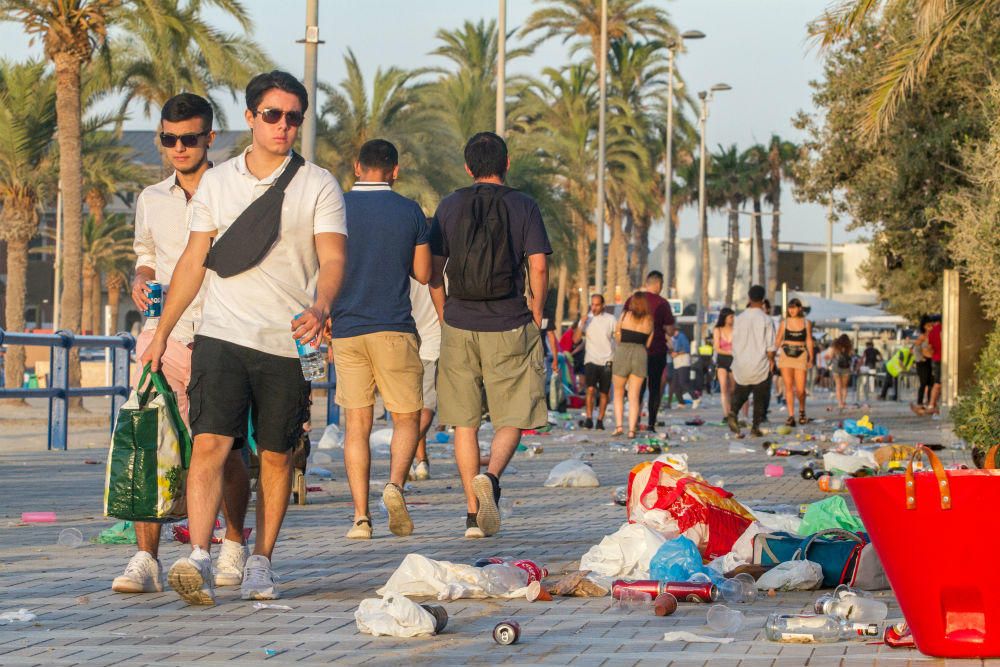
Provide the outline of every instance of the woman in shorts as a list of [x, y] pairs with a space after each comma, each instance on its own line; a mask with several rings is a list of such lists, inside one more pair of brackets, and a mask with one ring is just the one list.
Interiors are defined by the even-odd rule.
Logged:
[[796, 426], [794, 411], [796, 399], [799, 405], [799, 424], [807, 424], [810, 420], [806, 414], [806, 382], [808, 369], [813, 365], [814, 349], [811, 323], [806, 319], [801, 301], [795, 297], [787, 302], [785, 317], [779, 327], [776, 338], [776, 347], [782, 352], [777, 364], [784, 383], [785, 404], [789, 415], [785, 423], [789, 426]]
[[720, 391], [721, 402], [724, 416], [729, 414], [735, 383], [731, 369], [733, 358], [732, 349], [733, 351], [732, 339], [735, 316], [733, 309], [725, 307], [720, 310], [717, 322], [714, 329], [713, 338], [715, 343], [716, 359], [716, 370]]
[[618, 343], [614, 355], [612, 365], [612, 377], [614, 393], [614, 412], [616, 429], [613, 435], [623, 435], [624, 399], [627, 390], [629, 404], [629, 438], [635, 438], [641, 407], [640, 395], [643, 382], [647, 375], [647, 349], [652, 339], [653, 327], [653, 316], [649, 311], [645, 292], [638, 291], [628, 300], [628, 309], [624, 311], [616, 327], [615, 338]]
[[842, 334], [831, 344], [826, 353], [831, 374], [834, 378], [836, 397], [840, 410], [846, 409], [846, 404], [849, 383], [853, 368], [853, 347], [850, 337], [846, 334]]

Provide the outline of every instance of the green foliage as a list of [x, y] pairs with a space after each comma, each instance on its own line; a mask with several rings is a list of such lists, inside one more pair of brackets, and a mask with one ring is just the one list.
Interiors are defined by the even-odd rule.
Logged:
[[976, 367], [976, 379], [964, 391], [957, 404], [950, 412], [956, 434], [975, 449], [981, 452], [1000, 442], [1000, 332], [993, 332], [989, 336]]

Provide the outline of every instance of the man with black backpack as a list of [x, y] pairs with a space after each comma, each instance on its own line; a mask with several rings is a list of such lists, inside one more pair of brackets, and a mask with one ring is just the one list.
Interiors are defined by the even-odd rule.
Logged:
[[[292, 148], [309, 102], [305, 87], [288, 72], [275, 71], [256, 76], [247, 84], [245, 120], [252, 132], [252, 143], [244, 152], [206, 172], [189, 206], [189, 239], [176, 267], [156, 334], [141, 359], [159, 369], [169, 334], [205, 282], [202, 318], [194, 339], [189, 397], [193, 449], [186, 490], [192, 553], [176, 561], [168, 573], [168, 583], [188, 604], [215, 604], [210, 549], [212, 530], [221, 499], [223, 466], [235, 439], [247, 436], [249, 406], [261, 465], [257, 492], [255, 552], [246, 560], [240, 594], [245, 601], [279, 598], [270, 560], [292, 492], [293, 449], [308, 418], [310, 387], [305, 374], [342, 281], [345, 263], [346, 226], [343, 194], [330, 172], [304, 160]], [[297, 347], [312, 351], [300, 360]]]
[[[483, 132], [471, 137], [464, 150], [466, 172], [476, 181], [472, 186], [458, 190], [440, 203], [431, 226], [431, 250], [435, 260], [430, 289], [443, 293], [445, 276], [449, 283], [442, 313], [442, 343], [438, 372], [439, 422], [455, 426], [455, 456], [467, 500], [466, 537], [479, 538], [495, 534], [501, 526], [498, 505], [500, 494], [499, 479], [519, 444], [522, 430], [542, 426], [547, 422], [544, 388], [543, 356], [540, 330], [547, 287], [547, 255], [552, 252], [537, 203], [527, 195], [502, 185], [510, 164], [505, 141], [495, 133]], [[487, 473], [481, 474], [477, 435], [483, 412], [481, 386], [485, 391], [494, 430]]]

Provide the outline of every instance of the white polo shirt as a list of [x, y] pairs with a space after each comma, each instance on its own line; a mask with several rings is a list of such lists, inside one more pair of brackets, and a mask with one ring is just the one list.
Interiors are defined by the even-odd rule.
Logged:
[[585, 326], [584, 364], [604, 365], [612, 361], [614, 354], [614, 334], [617, 322], [616, 317], [605, 311], [595, 316], [591, 314]]
[[[142, 190], [136, 201], [135, 229], [133, 246], [136, 257], [136, 267], [149, 267], [155, 270], [155, 280], [161, 283], [164, 296], [167, 294], [175, 267], [186, 246], [188, 238], [187, 217], [188, 201], [184, 190], [178, 185], [176, 172], [169, 177]], [[171, 337], [186, 345], [192, 341], [202, 313], [203, 290], [184, 312], [171, 333]], [[147, 318], [143, 328], [147, 330], [154, 330], [159, 323], [159, 318]]]
[[410, 297], [412, 309], [412, 313], [420, 340], [419, 355], [422, 361], [436, 361], [440, 358], [441, 336], [441, 328], [437, 313], [427, 285], [423, 285], [410, 277]]
[[[279, 239], [259, 265], [234, 276], [224, 279], [210, 269], [206, 274], [205, 300], [198, 335], [215, 338], [277, 356], [297, 357], [290, 322], [294, 316], [313, 304], [319, 268], [314, 236], [321, 233], [347, 234], [343, 194], [338, 182], [327, 170], [306, 161], [285, 190]], [[198, 232], [218, 232], [216, 240], [222, 237], [248, 205], [266, 191], [288, 165], [291, 155], [268, 177], [259, 180], [247, 169], [246, 156], [252, 146], [240, 155], [221, 164], [205, 173], [189, 208], [189, 229]]]

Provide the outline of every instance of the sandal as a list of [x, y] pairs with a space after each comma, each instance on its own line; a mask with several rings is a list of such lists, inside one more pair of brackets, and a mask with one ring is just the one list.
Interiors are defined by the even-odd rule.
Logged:
[[611, 435], [614, 437], [622, 436], [624, 433], [622, 428], [621, 427], [617, 427]]
[[804, 411], [800, 411], [798, 421], [799, 425], [804, 425], [810, 422], [812, 420], [807, 417]]
[[635, 439], [636, 437], [636, 431], [634, 430], [630, 430], [628, 433], [628, 438], [631, 439]]
[[786, 419], [785, 424], [787, 426], [791, 427], [795, 427], [796, 425], [796, 421], [794, 417], [791, 416]]

